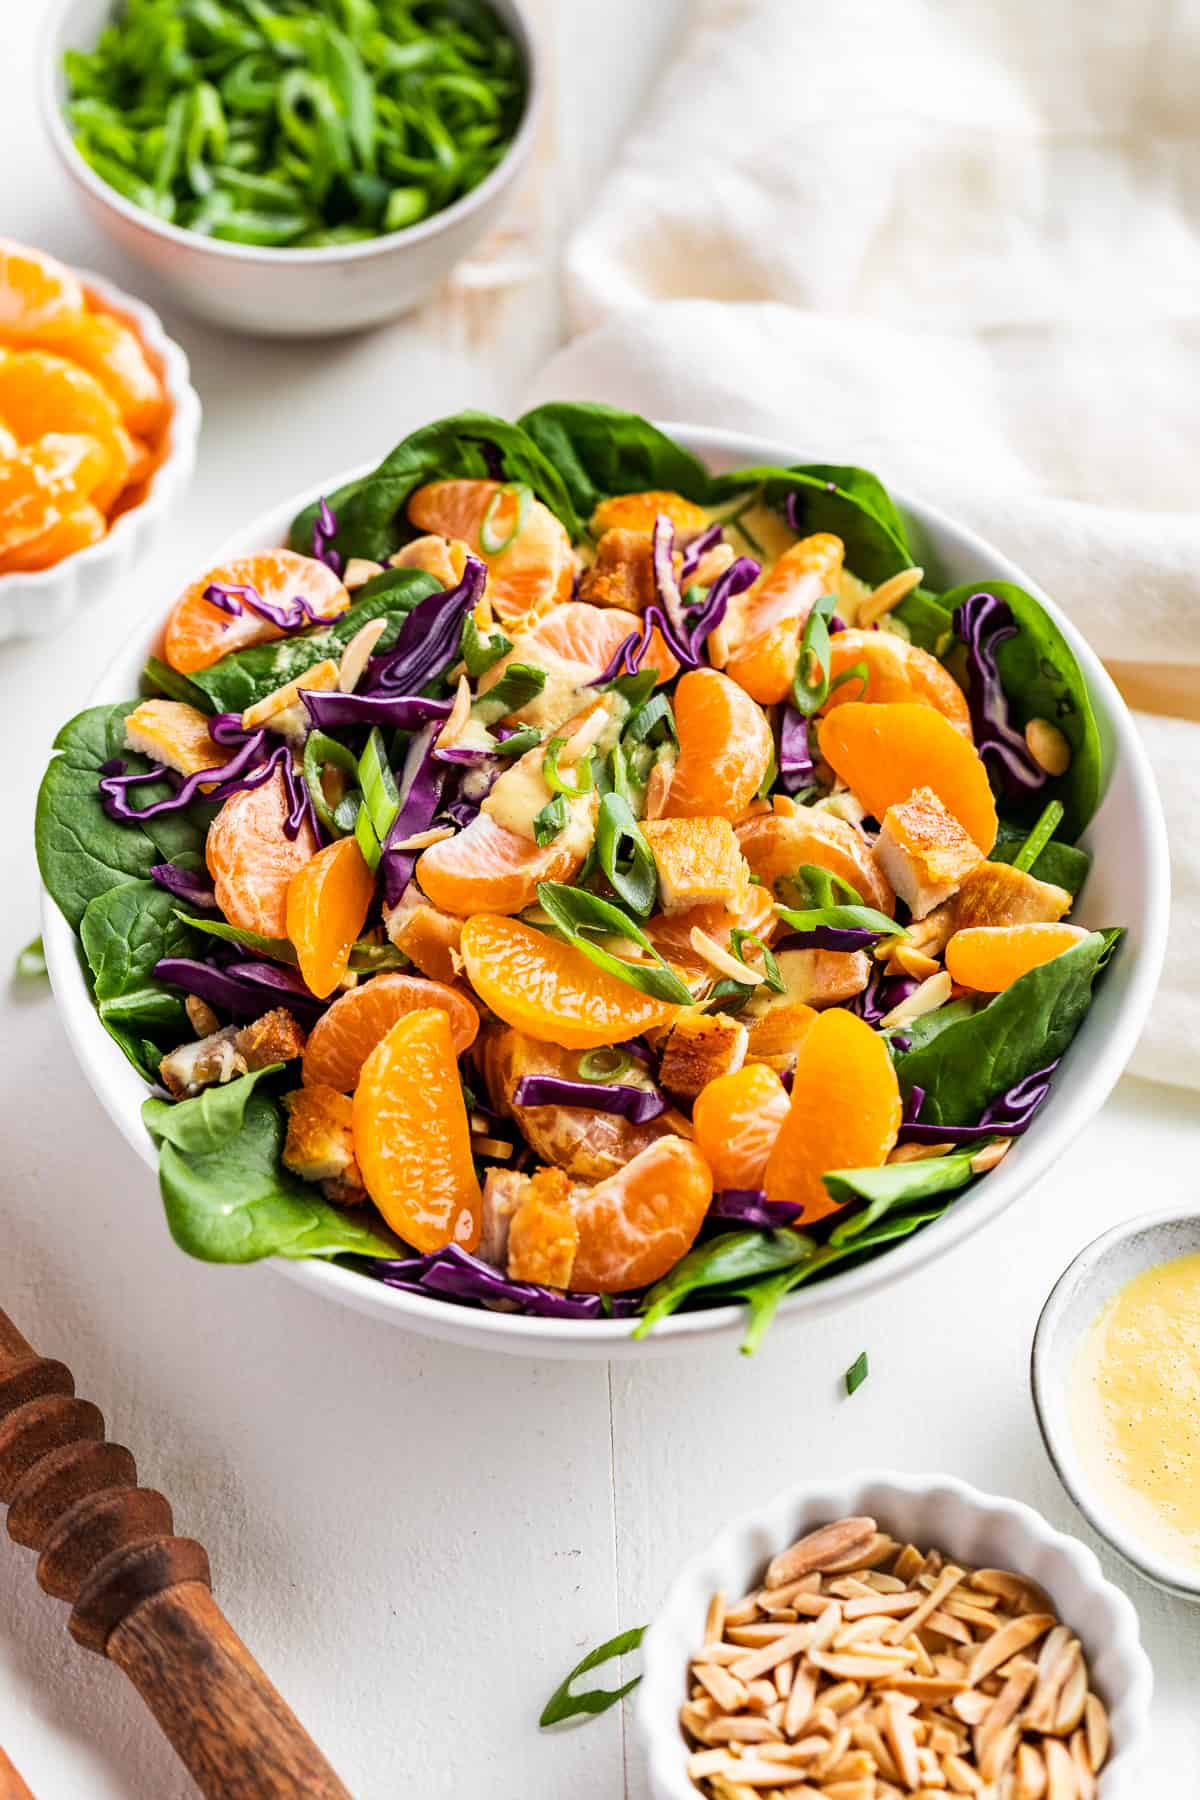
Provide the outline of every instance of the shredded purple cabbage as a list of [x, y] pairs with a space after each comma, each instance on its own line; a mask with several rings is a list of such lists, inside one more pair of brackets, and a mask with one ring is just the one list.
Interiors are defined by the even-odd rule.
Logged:
[[303, 1025], [310, 1026], [326, 1009], [327, 1003], [313, 994], [296, 971], [274, 964], [250, 959], [220, 968], [193, 958], [162, 958], [153, 966], [156, 977], [206, 1001], [219, 1013], [238, 1019], [254, 1019], [275, 1004], [292, 1012]]
[[[243, 788], [258, 786], [269, 777], [280, 756], [288, 753], [283, 749], [276, 751], [266, 764], [255, 765], [266, 744], [266, 731], [259, 730], [246, 737], [241, 746], [227, 762], [195, 773], [181, 781], [176, 773], [158, 764], [143, 773], [127, 774], [123, 760], [116, 757], [105, 764], [98, 784], [102, 804], [108, 816], [121, 823], [136, 823], [144, 819], [182, 810], [191, 804], [205, 787], [211, 790], [204, 798], [218, 802]], [[166, 781], [174, 790], [169, 796], [140, 809], [133, 807], [127, 797], [129, 789], [154, 781]]]
[[288, 635], [318, 625], [332, 624], [344, 609], [329, 615], [322, 615], [316, 612], [305, 596], [297, 595], [283, 605], [277, 605], [262, 598], [255, 587], [249, 584], [210, 583], [204, 591], [204, 598], [220, 610], [232, 616], [239, 616], [246, 607]]
[[724, 535], [721, 523], [716, 523], [689, 540], [684, 552], [680, 572], [680, 582], [682, 587], [686, 589], [689, 577], [694, 574], [699, 563], [705, 555], [723, 541]]
[[667, 1102], [658, 1089], [634, 1085], [571, 1080], [549, 1075], [533, 1075], [520, 1078], [513, 1094], [513, 1103], [519, 1106], [557, 1105], [583, 1108], [618, 1115], [635, 1124], [643, 1124], [659, 1116], [666, 1110]]
[[426, 597], [406, 615], [393, 649], [369, 660], [364, 679], [364, 692], [413, 695], [444, 673], [457, 657], [464, 619], [481, 598], [486, 581], [486, 565], [479, 557], [467, 556], [462, 577], [455, 587]]
[[804, 931], [789, 931], [783, 945], [786, 949], [815, 948], [845, 953], [871, 948], [879, 941], [880, 933], [871, 929], [822, 925]]
[[312, 530], [311, 547], [313, 559], [324, 563], [340, 579], [344, 567], [342, 555], [333, 547], [333, 540], [336, 536], [338, 528], [337, 518], [323, 494], [319, 499]]
[[441, 805], [447, 770], [433, 759], [433, 747], [441, 724], [435, 719], [420, 730], [411, 740], [399, 783], [400, 797], [399, 810], [387, 836], [381, 857], [385, 902], [390, 906], [398, 904], [413, 874], [420, 851], [399, 849], [398, 845], [407, 838], [430, 827]]
[[809, 742], [807, 719], [788, 701], [780, 714], [777, 754], [779, 787], [791, 796], [815, 782], [815, 769]]
[[637, 1303], [626, 1297], [614, 1296], [606, 1306], [600, 1295], [571, 1293], [509, 1279], [498, 1269], [453, 1244], [432, 1253], [401, 1260], [374, 1259], [370, 1271], [386, 1285], [404, 1291], [477, 1303], [491, 1309], [540, 1317], [570, 1319], [601, 1319], [607, 1316], [628, 1316], [637, 1311]]
[[200, 909], [217, 910], [217, 903], [214, 888], [206, 876], [197, 871], [186, 870], [167, 862], [154, 865], [150, 871], [151, 878], [177, 898]]
[[1000, 644], [1016, 635], [1019, 629], [1008, 604], [992, 593], [979, 591], [960, 604], [953, 615], [954, 630], [966, 647], [969, 673], [967, 696], [976, 748], [1010, 800], [1020, 800], [1044, 785], [1048, 776], [1032, 759], [1022, 734], [1010, 724], [1008, 704], [994, 653]]
[[[874, 1028], [878, 1028], [884, 1018], [916, 989], [920, 982], [910, 976], [886, 977], [880, 964], [874, 964], [867, 987], [848, 1003], [846, 1008]], [[899, 1045], [899, 1039], [892, 1039], [893, 1043]]]
[[300, 690], [300, 696], [315, 726], [323, 730], [362, 725], [388, 727], [412, 733], [430, 720], [445, 721], [453, 702], [413, 695], [364, 694]]
[[969, 1144], [996, 1136], [1011, 1137], [1023, 1134], [1051, 1091], [1051, 1077], [1060, 1059], [1056, 1059], [1047, 1066], [1024, 1077], [988, 1104], [977, 1123], [973, 1125], [944, 1125], [920, 1122], [919, 1116], [925, 1097], [925, 1091], [917, 1085], [913, 1086], [905, 1103], [904, 1119], [899, 1132], [899, 1142]]
[[746, 1227], [773, 1230], [792, 1225], [802, 1209], [794, 1203], [767, 1200], [764, 1190], [731, 1188], [722, 1190], [715, 1195], [706, 1216], [708, 1220], [735, 1222]]
[[672, 655], [684, 670], [700, 667], [702, 646], [709, 635], [723, 620], [731, 598], [747, 589], [759, 575], [760, 565], [751, 558], [738, 557], [714, 582], [699, 610], [684, 609], [672, 566], [670, 545], [672, 529], [666, 515], [659, 515], [655, 528], [655, 580], [661, 603], [646, 606], [640, 632], [631, 633], [620, 643], [597, 681], [611, 681], [621, 674], [638, 673], [649, 646], [654, 628], [658, 629]]

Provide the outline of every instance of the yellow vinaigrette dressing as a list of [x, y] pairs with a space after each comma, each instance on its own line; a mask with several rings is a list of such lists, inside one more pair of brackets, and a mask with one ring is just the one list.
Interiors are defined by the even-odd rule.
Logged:
[[1200, 1570], [1200, 1253], [1192, 1253], [1149, 1268], [1129, 1281], [1107, 1304], [1089, 1328], [1074, 1360], [1070, 1396], [1073, 1436], [1082, 1462], [1111, 1509], [1147, 1547], [1175, 1561]]

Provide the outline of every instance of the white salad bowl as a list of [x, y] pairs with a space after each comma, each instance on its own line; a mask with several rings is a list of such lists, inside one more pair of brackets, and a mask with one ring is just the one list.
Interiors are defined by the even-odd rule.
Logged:
[[[956, 1201], [944, 1216], [873, 1260], [792, 1294], [781, 1305], [779, 1320], [793, 1322], [847, 1306], [915, 1271], [974, 1233], [1034, 1186], [1100, 1108], [1134, 1049], [1156, 987], [1165, 949], [1169, 885], [1167, 836], [1153, 776], [1130, 715], [1101, 663], [1066, 617], [1023, 571], [978, 537], [926, 505], [896, 494], [933, 582], [939, 589], [975, 579], [1017, 582], [1041, 600], [1072, 646], [1088, 684], [1110, 768], [1106, 794], [1082, 841], [1095, 857], [1076, 917], [1090, 927], [1123, 924], [1127, 931], [1034, 1125], [999, 1166]], [[419, 1333], [481, 1348], [528, 1355], [578, 1357], [650, 1356], [744, 1330], [744, 1309], [737, 1304], [671, 1316], [644, 1339], [632, 1339], [630, 1320], [565, 1321], [481, 1310], [395, 1290], [333, 1263], [279, 1259], [275, 1266], [313, 1291]], [[147, 1165], [156, 1167], [156, 1154], [139, 1118], [147, 1087], [105, 1032], [96, 1013], [73, 931], [55, 905], [43, 895], [44, 938], [50, 974], [72, 1044], [94, 1089], [114, 1121]], [[798, 448], [708, 428], [666, 424], [665, 428], [718, 472], [753, 464], [785, 465], [798, 460]], [[366, 467], [332, 475], [320, 488], [293, 496], [215, 549], [212, 562], [284, 542], [293, 516], [310, 500], [368, 472]], [[162, 628], [157, 610], [109, 668], [91, 696], [93, 705], [134, 696], [142, 667]]]
[[161, 537], [172, 506], [183, 496], [193, 472], [201, 419], [200, 401], [191, 382], [187, 354], [167, 334], [155, 311], [88, 270], [75, 270], [80, 280], [106, 307], [131, 323], [158, 365], [171, 409], [166, 452], [152, 474], [143, 500], [119, 515], [101, 540], [40, 571], [0, 573], [0, 641], [47, 635], [60, 631], [81, 611], [99, 603], [128, 581], [136, 560]]
[[498, 164], [478, 186], [444, 209], [400, 231], [350, 244], [308, 248], [276, 248], [221, 241], [160, 220], [123, 197], [96, 173], [75, 146], [64, 111], [67, 96], [62, 57], [67, 49], [91, 49], [116, 8], [113, 0], [49, 0], [39, 46], [37, 76], [43, 123], [60, 163], [93, 222], [159, 280], [165, 297], [195, 314], [235, 330], [268, 336], [305, 337], [352, 331], [389, 319], [423, 302], [495, 222], [499, 210], [527, 160], [536, 134], [542, 87], [538, 47], [522, 0], [488, 0], [515, 40], [526, 71], [527, 104], [516, 133]]
[[637, 1694], [636, 1717], [647, 1754], [653, 1800], [698, 1800], [698, 1790], [687, 1775], [687, 1750], [677, 1717], [686, 1696], [689, 1659], [703, 1642], [706, 1609], [713, 1592], [722, 1592], [730, 1602], [757, 1586], [771, 1557], [816, 1526], [844, 1517], [867, 1515], [901, 1542], [942, 1550], [956, 1562], [1007, 1569], [1032, 1579], [1048, 1593], [1061, 1620], [1078, 1635], [1088, 1664], [1092, 1687], [1110, 1714], [1111, 1754], [1099, 1777], [1100, 1800], [1138, 1800], [1138, 1768], [1149, 1732], [1153, 1673], [1140, 1641], [1137, 1615], [1130, 1601], [1106, 1579], [1092, 1551], [1056, 1530], [1028, 1505], [982, 1492], [948, 1475], [913, 1476], [881, 1471], [797, 1485], [774, 1498], [766, 1507], [732, 1522], [679, 1572], [642, 1644], [644, 1675]]
[[1200, 1602], [1200, 1572], [1151, 1549], [1114, 1509], [1089, 1474], [1077, 1446], [1071, 1415], [1070, 1398], [1075, 1361], [1090, 1328], [1102, 1309], [1136, 1276], [1161, 1263], [1200, 1251], [1200, 1213], [1186, 1208], [1171, 1208], [1123, 1222], [1089, 1243], [1069, 1264], [1046, 1299], [1035, 1333], [1031, 1358], [1031, 1382], [1036, 1415], [1048, 1455], [1066, 1491], [1094, 1530], [1108, 1541], [1126, 1563], [1162, 1589], [1181, 1598]]

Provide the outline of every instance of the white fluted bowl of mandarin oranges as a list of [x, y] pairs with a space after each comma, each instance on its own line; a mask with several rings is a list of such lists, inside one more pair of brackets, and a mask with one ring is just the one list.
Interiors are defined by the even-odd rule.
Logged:
[[1100, 1105], [1134, 1047], [1163, 961], [1168, 858], [1159, 803], [1131, 721], [1101, 665], [1051, 600], [995, 549], [860, 469], [797, 461], [793, 449], [592, 406], [555, 403], [512, 422], [468, 412], [416, 430], [385, 458], [287, 502], [230, 539], [60, 732], [38, 799], [37, 834], [49, 968], [75, 1050], [111, 1117], [158, 1177], [169, 1229], [182, 1250], [211, 1262], [273, 1262], [308, 1288], [426, 1335], [523, 1354], [646, 1355], [719, 1334], [751, 1351], [771, 1325], [855, 1302], [947, 1251], [1031, 1188]]
[[187, 485], [194, 462], [201, 413], [184, 354], [149, 308], [89, 272], [72, 270], [40, 251], [0, 239], [0, 639], [41, 635], [60, 630], [81, 610], [110, 594], [164, 525], [170, 507]]

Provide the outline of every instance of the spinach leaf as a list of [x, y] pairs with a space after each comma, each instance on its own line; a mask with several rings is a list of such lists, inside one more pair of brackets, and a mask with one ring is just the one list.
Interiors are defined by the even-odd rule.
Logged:
[[1071, 764], [1063, 776], [1050, 779], [1017, 808], [1019, 817], [1032, 823], [1049, 798], [1057, 798], [1064, 807], [1063, 834], [1068, 841], [1078, 838], [1099, 805], [1104, 779], [1103, 756], [1099, 731], [1083, 674], [1067, 641], [1038, 601], [1015, 584], [988, 581], [965, 584], [941, 596], [942, 604], [952, 611], [972, 594], [984, 589], [1009, 605], [1019, 631], [996, 648], [996, 661], [1013, 725], [1021, 731], [1033, 717], [1047, 720], [1062, 730], [1071, 748]]
[[141, 1115], [147, 1129], [157, 1142], [173, 1144], [179, 1150], [192, 1154], [206, 1154], [218, 1149], [238, 1136], [244, 1125], [246, 1108], [258, 1082], [278, 1072], [286, 1065], [276, 1063], [248, 1073], [232, 1081], [207, 1088], [194, 1097], [176, 1102], [150, 1097], [142, 1104]]
[[384, 618], [388, 624], [376, 647], [377, 654], [391, 647], [407, 614], [422, 600], [439, 590], [439, 582], [421, 570], [389, 570], [389, 581], [369, 596], [365, 590], [331, 626], [235, 651], [189, 677], [215, 711], [242, 711], [325, 658], [336, 660], [359, 629], [373, 619]]
[[[560, 518], [574, 539], [580, 529], [566, 486], [553, 464], [520, 426], [483, 412], [465, 411], [420, 428], [401, 441], [370, 475], [329, 497], [339, 525], [333, 544], [342, 555], [382, 561], [414, 533], [402, 511], [415, 489], [432, 480], [456, 478], [521, 480]], [[309, 555], [317, 502], [301, 511], [290, 530], [291, 546]]]
[[957, 1019], [895, 1059], [896, 1072], [905, 1096], [915, 1084], [926, 1090], [921, 1121], [936, 1124], [964, 1124], [976, 1121], [986, 1104], [1015, 1083], [1064, 1054], [1090, 1006], [1093, 983], [1115, 947], [1121, 931], [1095, 931], [1050, 962], [1030, 970], [979, 1010]]
[[[35, 843], [40, 874], [48, 891], [74, 929], [78, 930], [89, 901], [126, 881], [147, 879], [152, 865], [201, 850], [213, 807], [201, 801], [181, 813], [161, 815], [140, 824], [114, 822], [104, 811], [97, 788], [103, 763], [122, 754], [130, 771], [144, 771], [151, 764], [123, 749], [124, 721], [136, 701], [92, 707], [69, 721], [56, 736], [53, 756], [42, 779], [36, 806]], [[168, 795], [168, 786], [155, 783], [137, 790], [139, 806]]]
[[706, 501], [710, 484], [708, 472], [698, 459], [644, 418], [617, 408], [595, 403], [551, 402], [524, 414], [518, 423], [562, 474], [576, 512], [585, 523], [601, 500], [617, 494], [659, 489], [677, 492], [697, 502]]
[[646, 1296], [645, 1311], [633, 1334], [637, 1338], [646, 1336], [658, 1321], [676, 1311], [689, 1296], [700, 1291], [727, 1286], [783, 1268], [790, 1269], [813, 1255], [818, 1248], [813, 1239], [797, 1231], [786, 1229], [769, 1232], [750, 1230], [723, 1233], [695, 1246]]
[[[1052, 840], [1036, 859], [1030, 871], [1037, 879], [1058, 885], [1076, 897], [1081, 890], [1091, 865], [1091, 854], [1077, 846]], [[990, 853], [991, 860], [1011, 864], [1027, 837], [1027, 828], [1002, 819], [999, 823], [997, 838]]]
[[829, 1172], [822, 1178], [831, 1196], [842, 1205], [864, 1199], [868, 1205], [844, 1216], [831, 1233], [829, 1241], [832, 1246], [852, 1245], [886, 1215], [914, 1202], [960, 1189], [973, 1179], [972, 1160], [982, 1146], [976, 1145], [967, 1150], [907, 1163], [887, 1164], [877, 1168]]
[[[168, 1226], [176, 1243], [189, 1254], [207, 1262], [244, 1263], [272, 1255], [299, 1257], [348, 1254], [393, 1258], [405, 1253], [397, 1240], [369, 1214], [364, 1218], [326, 1203], [315, 1188], [289, 1173], [280, 1162], [285, 1126], [277, 1105], [264, 1094], [249, 1094], [240, 1128], [210, 1149], [184, 1149], [165, 1139], [160, 1147], [160, 1184]], [[225, 1117], [214, 1126], [218, 1134], [229, 1121]]]
[[709, 498], [714, 502], [734, 498], [760, 487], [765, 504], [782, 511], [790, 495], [795, 495], [795, 514], [802, 536], [827, 531], [843, 539], [847, 566], [856, 576], [877, 585], [889, 576], [912, 566], [913, 557], [902, 519], [876, 478], [862, 470], [815, 464], [785, 468], [763, 465], [735, 471], [713, 480]]
[[892, 611], [892, 617], [902, 622], [906, 627], [912, 643], [934, 655], [942, 655], [953, 641], [953, 613], [939, 599], [919, 586], [906, 596]]
[[156, 1081], [163, 1050], [156, 1038], [169, 1045], [194, 1036], [181, 995], [154, 976], [154, 966], [162, 956], [196, 956], [200, 942], [174, 896], [152, 881], [127, 881], [90, 900], [79, 924], [79, 936], [93, 979], [93, 990], [101, 1023], [137, 1071], [150, 1081]]

